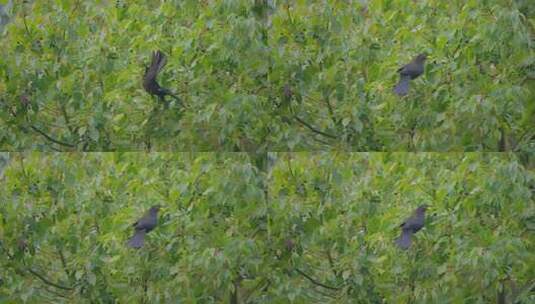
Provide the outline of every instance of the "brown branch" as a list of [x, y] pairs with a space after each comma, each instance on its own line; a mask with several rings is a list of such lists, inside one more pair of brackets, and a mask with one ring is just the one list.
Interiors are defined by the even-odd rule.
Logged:
[[338, 290], [341, 288], [337, 287], [333, 287], [328, 285], [326, 285], [316, 280], [305, 273], [296, 267], [294, 269], [300, 274], [306, 278], [312, 283], [318, 286], [320, 286], [327, 289], [334, 290]]
[[[47, 285], [61, 289], [70, 291], [75, 289], [73, 287], [69, 287], [54, 283], [49, 280], [42, 275], [35, 271], [29, 267], [25, 267], [25, 271], [26, 270], [37, 277], [38, 278]], [[15, 272], [24, 277], [24, 273], [23, 269], [20, 269], [16, 267], [13, 267]], [[7, 250], [2, 250], [10, 260], [14, 260], [14, 256], [10, 254]], [[46, 290], [50, 292], [50, 290], [46, 289]], [[0, 249], [2, 249], [1, 246]]]
[[300, 118], [296, 115], [294, 115], [294, 118], [303, 125], [309, 129], [313, 132], [333, 139], [337, 139], [337, 136], [324, 132], [314, 127]]
[[[53, 138], [44, 132], [33, 125], [30, 124], [30, 128], [44, 137], [50, 141], [60, 145], [69, 147], [73, 148], [76, 146], [74, 145], [69, 143], [63, 142], [59, 140]], [[8, 108], [8, 109], [10, 113], [13, 117], [17, 117], [17, 115], [13, 110]], [[27, 129], [25, 127], [21, 126], [20, 127], [23, 131], [27, 131]], [[28, 123], [30, 123], [29, 120]]]
[[65, 286], [52, 282], [46, 278], [42, 275], [30, 268], [27, 268], [27, 271], [34, 275], [38, 278], [44, 283], [57, 288], [65, 290], [70, 290], [68, 291], [75, 289], [72, 287]]
[[31, 124], [30, 128], [44, 137], [50, 141], [57, 144], [68, 147], [74, 148], [75, 146], [75, 145], [58, 140], [53, 138], [47, 134], [36, 127], [32, 125]]

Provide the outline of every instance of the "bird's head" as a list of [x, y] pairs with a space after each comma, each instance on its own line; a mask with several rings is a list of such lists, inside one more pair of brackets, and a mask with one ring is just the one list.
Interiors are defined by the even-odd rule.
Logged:
[[429, 207], [430, 206], [426, 204], [422, 204], [424, 205], [421, 205], [417, 208], [418, 212], [425, 212]]
[[161, 205], [155, 205], [151, 207], [150, 210], [152, 213], [156, 213], [157, 212], [161, 209]]
[[426, 60], [427, 58], [427, 54], [423, 53], [422, 53], [420, 54], [416, 57], [416, 59], [417, 61], [422, 62]]

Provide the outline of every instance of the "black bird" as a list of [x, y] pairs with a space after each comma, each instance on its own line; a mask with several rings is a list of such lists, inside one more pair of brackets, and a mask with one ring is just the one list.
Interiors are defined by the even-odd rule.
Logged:
[[398, 246], [403, 249], [407, 249], [411, 246], [412, 240], [412, 235], [420, 230], [424, 226], [425, 212], [428, 206], [424, 204], [418, 207], [415, 211], [411, 217], [410, 217], [399, 226], [402, 228], [402, 232], [400, 236], [396, 241]]
[[160, 208], [160, 205], [155, 205], [148, 210], [145, 215], [132, 225], [135, 229], [135, 233], [128, 242], [128, 246], [135, 248], [139, 248], [143, 247], [144, 243], [145, 234], [149, 232], [155, 228], [157, 224], [157, 214]]
[[409, 90], [409, 84], [410, 80], [418, 77], [423, 74], [424, 70], [424, 63], [428, 55], [421, 53], [409, 63], [400, 68], [397, 72], [399, 72], [400, 76], [400, 80], [395, 87], [393, 91], [400, 96], [407, 95]]
[[143, 87], [149, 94], [157, 96], [164, 103], [166, 95], [170, 96], [180, 102], [179, 97], [174, 94], [168, 89], [161, 87], [158, 83], [156, 79], [159, 73], [166, 64], [167, 60], [166, 56], [162, 52], [158, 50], [153, 52], [150, 66], [145, 68], [145, 73], [143, 79]]

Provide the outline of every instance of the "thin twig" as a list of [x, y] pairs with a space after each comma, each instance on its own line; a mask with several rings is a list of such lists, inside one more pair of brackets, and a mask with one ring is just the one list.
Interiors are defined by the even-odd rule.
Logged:
[[334, 139], [337, 139], [337, 136], [324, 132], [314, 127], [300, 118], [296, 115], [294, 115], [294, 118], [303, 125], [315, 133]]
[[69, 147], [74, 148], [75, 146], [75, 145], [58, 140], [53, 138], [47, 134], [36, 127], [32, 125], [31, 124], [31, 129], [38, 133], [50, 141], [60, 145]]
[[327, 289], [334, 290], [338, 290], [341, 288], [337, 287], [333, 287], [328, 285], [322, 284], [324, 283], [319, 282], [302, 271], [296, 267], [294, 269], [300, 274], [309, 280], [309, 281], [318, 286], [320, 286]]
[[27, 271], [34, 275], [38, 278], [43, 282], [51, 286], [61, 289], [66, 290], [70, 290], [68, 291], [75, 289], [72, 287], [65, 286], [52, 282], [46, 278], [42, 275], [30, 268], [27, 268]]

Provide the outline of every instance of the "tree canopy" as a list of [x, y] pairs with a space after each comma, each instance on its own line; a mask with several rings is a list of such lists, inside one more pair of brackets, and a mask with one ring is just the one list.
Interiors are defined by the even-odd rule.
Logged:
[[528, 0], [321, 0], [99, 0], [0, 0], [0, 152], [0, 168], [0, 303], [473, 303], [526, 304], [535, 302], [535, 6]]
[[[0, 302], [52, 303], [118, 303], [133, 302], [156, 303], [376, 303], [380, 302], [443, 303], [530, 303], [534, 300], [535, 254], [534, 234], [535, 218], [533, 161], [514, 154], [448, 153], [333, 153], [272, 153], [268, 155], [221, 153], [178, 153], [2, 154], [0, 165], [0, 201], [7, 202], [0, 205]], [[401, 222], [422, 202], [429, 205], [425, 226], [415, 237], [410, 250], [402, 251], [395, 244]], [[138, 251], [125, 244], [132, 233], [132, 223], [151, 206], [161, 204], [159, 225], [146, 236], [145, 246]]]
[[[61, 150], [108, 151], [112, 150], [187, 151], [301, 151], [308, 150], [389, 151], [533, 151], [535, 114], [533, 35], [535, 23], [529, 1], [498, 0], [490, 1], [385, 1], [312, 1], [246, 0], [207, 1], [192, 0], [170, 1], [50, 1], [24, 1], [14, 5], [10, 19], [0, 35], [0, 149], [5, 150]], [[180, 96], [186, 106], [174, 104], [167, 110], [142, 90], [141, 79], [153, 50], [162, 50], [168, 57], [168, 64], [160, 76], [160, 82]], [[408, 96], [400, 98], [392, 93], [399, 67], [421, 52], [429, 53], [425, 74], [413, 83]]]

